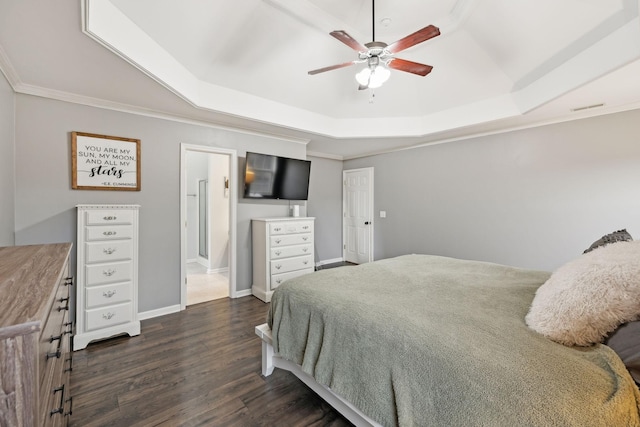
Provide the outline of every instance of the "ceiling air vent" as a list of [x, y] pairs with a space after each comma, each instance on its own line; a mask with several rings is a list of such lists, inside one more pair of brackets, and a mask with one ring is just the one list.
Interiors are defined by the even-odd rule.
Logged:
[[600, 104], [596, 104], [585, 106], [574, 108], [573, 108], [569, 111], [575, 112], [587, 110], [597, 108], [603, 107], [606, 104], [602, 103], [598, 103]]

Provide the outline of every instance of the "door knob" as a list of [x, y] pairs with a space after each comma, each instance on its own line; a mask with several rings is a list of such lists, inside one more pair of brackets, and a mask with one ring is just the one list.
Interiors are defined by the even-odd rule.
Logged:
[[369, 221], [365, 221], [365, 225], [369, 225], [371, 223]]

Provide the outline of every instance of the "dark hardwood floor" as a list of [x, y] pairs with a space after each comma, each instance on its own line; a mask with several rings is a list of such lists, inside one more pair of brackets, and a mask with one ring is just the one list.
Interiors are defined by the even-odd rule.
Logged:
[[71, 377], [71, 391], [73, 398], [73, 414], [70, 418], [70, 426], [350, 426], [351, 424], [290, 373], [278, 369], [268, 378], [261, 377], [261, 342], [254, 332], [254, 326], [265, 322], [268, 305], [251, 296], [232, 300], [227, 298], [191, 306], [182, 312], [142, 321], [142, 334], [136, 337], [118, 337], [91, 344], [84, 350], [73, 353], [73, 371]]

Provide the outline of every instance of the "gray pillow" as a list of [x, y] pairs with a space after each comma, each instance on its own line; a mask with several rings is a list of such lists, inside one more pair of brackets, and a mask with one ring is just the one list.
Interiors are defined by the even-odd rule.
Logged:
[[605, 340], [605, 344], [612, 348], [620, 357], [636, 382], [640, 384], [640, 321], [633, 321], [624, 324], [619, 327]]
[[583, 253], [589, 252], [599, 247], [604, 246], [610, 243], [613, 243], [621, 241], [631, 241], [633, 240], [632, 236], [628, 233], [626, 229], [622, 229], [606, 235], [601, 238], [593, 243], [590, 247], [586, 249]]

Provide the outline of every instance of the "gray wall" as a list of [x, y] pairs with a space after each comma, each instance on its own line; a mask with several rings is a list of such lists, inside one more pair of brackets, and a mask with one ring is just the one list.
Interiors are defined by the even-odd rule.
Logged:
[[14, 242], [14, 140], [15, 96], [13, 90], [4, 76], [0, 71], [0, 246], [12, 246]]
[[311, 162], [311, 168], [309, 190], [309, 199], [307, 203], [307, 214], [316, 218], [314, 226], [315, 230], [315, 250], [316, 262], [333, 261], [342, 257], [342, 176], [343, 162], [319, 157], [307, 157]]
[[[427, 253], [488, 261], [530, 268], [551, 270], [576, 257], [595, 240], [609, 232], [625, 227], [636, 239], [640, 238], [640, 110], [506, 133], [354, 160], [345, 162], [345, 169], [374, 166], [375, 170], [375, 258], [380, 259], [408, 253]], [[379, 210], [387, 211], [387, 219], [379, 218]]]
[[[139, 310], [142, 312], [180, 304], [180, 212], [179, 191], [180, 143], [187, 143], [236, 149], [239, 157], [239, 175], [244, 166], [244, 157], [247, 150], [301, 158], [307, 157], [304, 145], [266, 137], [146, 117], [18, 94], [16, 98], [16, 156], [15, 181], [16, 185], [15, 220], [16, 244], [26, 244], [68, 241], [75, 241], [76, 214], [75, 205], [82, 203], [140, 203]], [[70, 135], [71, 131], [79, 131], [141, 139], [141, 192], [71, 190]], [[263, 201], [259, 203], [242, 199], [240, 194], [237, 212], [237, 290], [245, 290], [251, 287], [251, 247], [250, 218], [288, 216], [288, 203], [284, 201]]]

